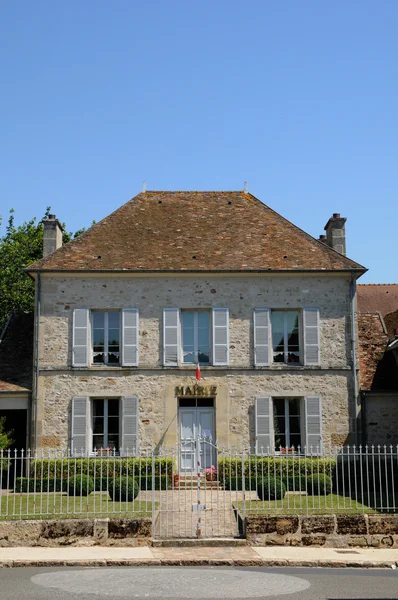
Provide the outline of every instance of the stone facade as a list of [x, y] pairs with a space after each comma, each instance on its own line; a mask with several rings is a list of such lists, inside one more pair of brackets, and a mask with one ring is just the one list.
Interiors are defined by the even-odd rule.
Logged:
[[366, 443], [370, 445], [398, 445], [398, 390], [395, 392], [367, 392], [364, 404], [365, 421]]
[[[231, 274], [219, 275], [128, 275], [84, 274], [58, 275], [54, 273], [42, 275], [40, 330], [40, 373], [38, 391], [38, 447], [67, 447], [70, 443], [72, 398], [76, 396], [104, 397], [139, 396], [139, 438], [141, 446], [146, 447], [163, 443], [176, 444], [178, 428], [178, 387], [195, 384], [195, 372], [192, 366], [162, 367], [162, 321], [164, 308], [203, 309], [214, 307], [228, 307], [230, 312], [229, 335], [230, 358], [228, 367], [202, 367], [202, 384], [217, 387], [213, 391], [216, 419], [216, 436], [220, 442], [230, 445], [254, 444], [254, 399], [258, 396], [320, 396], [322, 404], [323, 445], [352, 443], [353, 421], [355, 416], [351, 359], [349, 276], [344, 274], [284, 275]], [[72, 367], [72, 310], [79, 308], [114, 310], [128, 307], [139, 308], [139, 366], [132, 368], [98, 365], [86, 368]], [[309, 367], [278, 364], [262, 368], [254, 367], [253, 346], [253, 309], [263, 307], [286, 309], [302, 309], [307, 306], [320, 308], [320, 367]]]

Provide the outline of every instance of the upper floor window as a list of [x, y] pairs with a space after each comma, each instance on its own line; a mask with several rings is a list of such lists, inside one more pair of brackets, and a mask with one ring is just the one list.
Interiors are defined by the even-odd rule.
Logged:
[[165, 308], [163, 316], [163, 365], [168, 366], [177, 366], [181, 364], [194, 364], [198, 362], [203, 365], [229, 365], [229, 308], [214, 308], [210, 310], [187, 310], [176, 308]]
[[133, 366], [138, 366], [138, 338], [139, 322], [138, 309], [129, 308], [119, 311], [107, 311], [83, 309], [74, 309], [73, 315], [72, 365], [76, 367], [86, 367], [90, 365]]
[[210, 311], [197, 311], [185, 310], [181, 312], [182, 332], [182, 343], [183, 363], [191, 363], [195, 364], [199, 362], [201, 364], [206, 365], [210, 364]]
[[287, 310], [264, 308], [254, 308], [254, 366], [268, 366], [272, 363], [279, 363], [293, 365], [318, 366], [320, 362], [320, 320], [319, 309], [310, 307], [299, 310]]
[[120, 312], [114, 312], [92, 311], [92, 363], [112, 364], [117, 365], [120, 363]]
[[273, 358], [273, 362], [281, 362], [287, 364], [296, 364], [300, 363], [300, 342], [299, 319], [299, 311], [287, 311], [271, 310], [271, 317], [272, 342]]

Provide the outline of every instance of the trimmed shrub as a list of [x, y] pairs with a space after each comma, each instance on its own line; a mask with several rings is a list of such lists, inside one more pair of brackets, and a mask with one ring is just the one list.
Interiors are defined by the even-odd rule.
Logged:
[[138, 482], [134, 478], [126, 477], [121, 477], [119, 478], [114, 478], [112, 483], [112, 487], [109, 488], [109, 493], [113, 501], [122, 502], [132, 502], [139, 492]]
[[[230, 478], [228, 477], [224, 479], [224, 490], [233, 490], [242, 491], [242, 477], [232, 477]], [[245, 491], [251, 490], [256, 491], [258, 481], [255, 477], [250, 479], [245, 477]]]
[[286, 493], [286, 487], [282, 480], [277, 478], [269, 477], [265, 477], [258, 480], [257, 485], [257, 494], [260, 500], [270, 501], [283, 499]]
[[22, 493], [46, 492], [67, 492], [68, 480], [64, 478], [32, 478], [18, 477], [15, 481], [14, 490], [13, 488], [14, 493]]
[[78, 475], [69, 478], [69, 485], [68, 494], [71, 496], [87, 496], [94, 491], [94, 485], [93, 478], [85, 475]]
[[306, 482], [307, 486], [307, 494], [312, 496], [313, 495], [326, 495], [331, 493], [332, 489], [332, 481], [330, 477], [324, 474], [320, 473], [308, 477]]

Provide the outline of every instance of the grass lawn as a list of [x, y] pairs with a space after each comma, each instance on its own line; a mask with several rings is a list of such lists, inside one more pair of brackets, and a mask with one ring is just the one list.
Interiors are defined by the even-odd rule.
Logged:
[[[334, 494], [324, 496], [287, 496], [282, 500], [270, 501], [250, 500], [246, 501], [246, 514], [290, 514], [305, 513], [316, 514], [339, 513], [376, 513], [377, 511], [366, 506], [352, 499]], [[234, 506], [242, 513], [243, 507], [243, 501], [234, 502]]]
[[47, 518], [75, 518], [98, 517], [152, 517], [152, 503], [134, 500], [134, 502], [113, 502], [108, 493], [94, 493], [86, 497], [74, 496], [69, 496], [59, 493], [37, 494], [35, 498], [33, 493], [27, 494], [10, 494], [1, 496], [0, 513], [0, 520], [34, 519]]

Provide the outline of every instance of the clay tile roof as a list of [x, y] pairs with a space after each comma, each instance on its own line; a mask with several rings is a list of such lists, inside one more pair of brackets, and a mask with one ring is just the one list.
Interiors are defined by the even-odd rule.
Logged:
[[360, 312], [368, 312], [379, 311], [384, 318], [385, 315], [398, 309], [398, 284], [359, 284], [357, 287], [357, 310]]
[[84, 233], [47, 257], [29, 267], [29, 272], [39, 269], [54, 271], [198, 271], [266, 271], [270, 270], [297, 271], [365, 271], [364, 267], [340, 254], [304, 232], [250, 194], [242, 192], [164, 192], [142, 192]]
[[12, 315], [0, 343], [0, 392], [26, 392], [31, 390], [32, 386], [33, 354], [33, 313], [19, 313]]
[[398, 369], [394, 358], [391, 352], [385, 352], [387, 347], [388, 339], [380, 313], [360, 313], [358, 317], [359, 354], [360, 370], [360, 386], [362, 390], [394, 390], [398, 389]]

